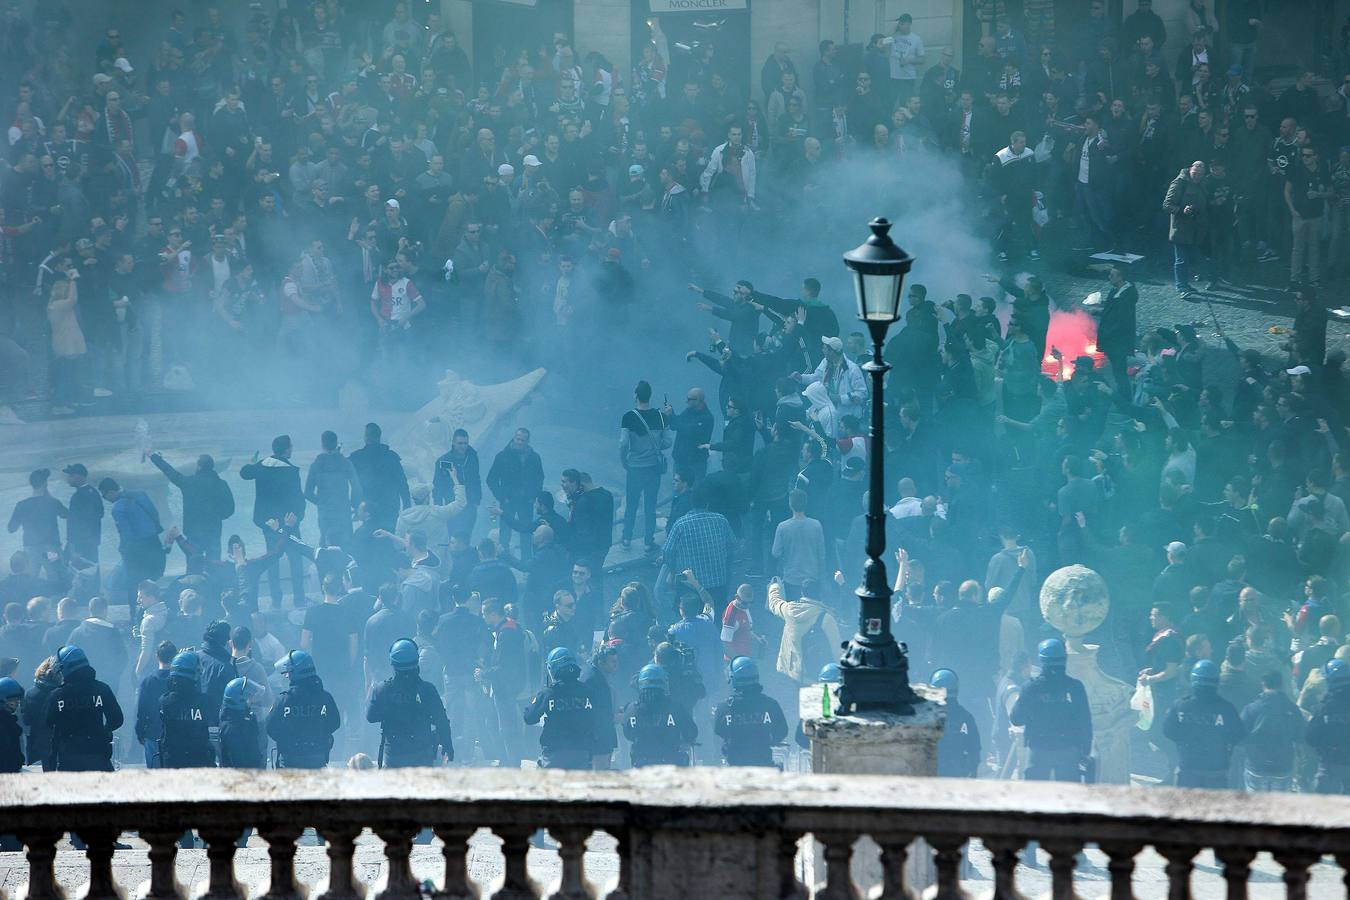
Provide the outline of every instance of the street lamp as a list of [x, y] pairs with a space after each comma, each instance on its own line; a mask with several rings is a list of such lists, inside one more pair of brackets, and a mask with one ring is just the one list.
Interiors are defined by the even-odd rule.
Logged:
[[889, 326], [898, 319], [904, 278], [915, 260], [889, 237], [890, 221], [878, 217], [869, 223], [873, 236], [843, 256], [843, 262], [853, 275], [859, 318], [867, 324], [873, 343], [873, 358], [863, 366], [872, 378], [869, 491], [866, 553], [863, 581], [856, 593], [860, 601], [858, 631], [847, 644], [840, 662], [842, 681], [839, 694], [842, 710], [867, 709], [910, 714], [919, 698], [909, 685], [907, 651], [895, 641], [890, 625], [890, 601], [892, 594], [882, 556], [885, 551], [883, 377], [890, 367], [883, 359], [883, 347]]

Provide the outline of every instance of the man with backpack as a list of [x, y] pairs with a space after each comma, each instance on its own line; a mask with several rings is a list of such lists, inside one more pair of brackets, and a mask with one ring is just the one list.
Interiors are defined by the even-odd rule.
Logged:
[[639, 501], [644, 504], [644, 539], [648, 553], [655, 551], [656, 504], [661, 478], [666, 468], [665, 452], [672, 446], [673, 441], [663, 414], [651, 406], [652, 388], [648, 382], [640, 381], [634, 389], [635, 407], [624, 414], [621, 423], [620, 460], [627, 474], [622, 546], [627, 551], [631, 545]]
[[837, 658], [840, 653], [841, 639], [837, 614], [819, 599], [819, 582], [814, 579], [806, 579], [802, 585], [802, 596], [796, 600], [784, 599], [782, 579], [776, 578], [769, 585], [767, 602], [770, 612], [782, 619], [784, 624], [777, 660], [778, 671], [800, 684], [808, 683], [823, 666]]

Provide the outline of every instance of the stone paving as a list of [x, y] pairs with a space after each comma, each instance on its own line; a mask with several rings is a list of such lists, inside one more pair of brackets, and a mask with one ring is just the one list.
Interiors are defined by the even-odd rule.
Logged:
[[[502, 876], [503, 862], [498, 839], [482, 829], [470, 840], [469, 863], [471, 878], [485, 887]], [[265, 841], [255, 834], [236, 855], [237, 880], [257, 897], [266, 890], [269, 868]], [[150, 877], [145, 843], [130, 835], [123, 840], [132, 848], [115, 854], [114, 871], [119, 884], [130, 894]], [[601, 832], [590, 839], [584, 860], [590, 880], [608, 885], [617, 878], [618, 862], [613, 839]], [[1138, 856], [1134, 881], [1135, 895], [1142, 900], [1167, 897], [1168, 889], [1162, 858], [1149, 849]], [[1197, 856], [1191, 887], [1196, 900], [1217, 900], [1227, 895], [1221, 867], [1208, 850]], [[1105, 855], [1092, 848], [1086, 852], [1087, 868], [1079, 871], [1075, 884], [1080, 898], [1108, 897], [1110, 884]], [[1265, 853], [1257, 858], [1249, 884], [1249, 896], [1261, 900], [1285, 897], [1281, 867]], [[367, 830], [358, 840], [354, 864], [358, 877], [368, 885], [377, 884], [385, 869], [382, 842]], [[296, 872], [300, 882], [313, 886], [327, 876], [326, 852], [311, 834], [303, 839], [296, 856]], [[1313, 867], [1308, 896], [1317, 900], [1344, 897], [1343, 871], [1328, 860]], [[72, 897], [88, 875], [83, 855], [62, 841], [56, 863], [59, 882]], [[438, 839], [414, 847], [412, 858], [413, 874], [420, 880], [439, 880], [443, 872], [443, 843]], [[194, 893], [207, 880], [208, 866], [205, 850], [181, 850], [176, 860], [179, 882]], [[545, 885], [556, 884], [560, 874], [560, 859], [554, 850], [531, 848], [526, 862], [532, 878]], [[1045, 896], [1051, 886], [1046, 854], [1040, 851], [1038, 868], [1018, 867], [1018, 889], [1027, 897]], [[985, 894], [993, 887], [988, 854], [977, 845], [971, 852], [972, 871], [962, 885], [973, 895]], [[26, 867], [19, 853], [0, 853], [0, 888], [11, 896], [26, 880]]]

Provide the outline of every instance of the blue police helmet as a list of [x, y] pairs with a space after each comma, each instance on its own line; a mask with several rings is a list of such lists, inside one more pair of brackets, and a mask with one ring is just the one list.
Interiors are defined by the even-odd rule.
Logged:
[[392, 669], [396, 672], [410, 672], [417, 671], [419, 666], [419, 648], [413, 640], [404, 638], [396, 641], [392, 644], [389, 653], [389, 658]]
[[741, 656], [733, 660], [730, 667], [729, 678], [732, 687], [742, 687], [758, 685], [760, 681], [757, 664], [749, 657]]
[[959, 692], [959, 679], [956, 673], [948, 668], [942, 668], [933, 672], [929, 683], [936, 688], [942, 688], [946, 690], [948, 700], [956, 700]]
[[1040, 663], [1043, 668], [1064, 668], [1067, 661], [1067, 652], [1064, 642], [1057, 638], [1051, 638], [1043, 641], [1038, 645], [1038, 655]]
[[1191, 669], [1190, 678], [1192, 688], [1217, 688], [1219, 684], [1220, 668], [1214, 661], [1205, 659], [1197, 661]]
[[1324, 665], [1324, 676], [1329, 690], [1340, 690], [1350, 686], [1350, 665], [1340, 658], [1333, 658]]
[[546, 660], [546, 666], [549, 676], [553, 681], [568, 680], [578, 677], [580, 673], [580, 663], [572, 650], [566, 647], [558, 647], [551, 651]]
[[199, 678], [200, 662], [195, 652], [185, 651], [177, 654], [173, 657], [170, 668], [171, 675], [194, 679]]
[[818, 683], [836, 684], [840, 683], [842, 679], [841, 668], [837, 662], [832, 662], [823, 666], [818, 675]]
[[242, 710], [246, 709], [250, 698], [254, 695], [257, 686], [246, 678], [240, 677], [229, 681], [224, 690], [222, 702], [225, 709]]
[[84, 651], [78, 645], [65, 645], [58, 651], [57, 658], [63, 676], [67, 676], [75, 672], [88, 668], [90, 664]]
[[640, 670], [638, 678], [638, 689], [653, 689], [665, 692], [669, 690], [669, 680], [667, 672], [660, 666], [653, 664], [648, 664]]
[[19, 699], [23, 697], [24, 692], [22, 686], [14, 679], [10, 677], [0, 678], [0, 703], [6, 702], [13, 699]]
[[316, 668], [312, 657], [308, 652], [301, 650], [292, 650], [277, 664], [278, 671], [288, 675], [294, 680], [316, 675]]

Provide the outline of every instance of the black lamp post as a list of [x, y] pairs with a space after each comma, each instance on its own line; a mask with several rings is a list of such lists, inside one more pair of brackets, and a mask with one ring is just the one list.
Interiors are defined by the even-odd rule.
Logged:
[[860, 602], [858, 631], [849, 641], [840, 662], [842, 681], [839, 693], [842, 710], [877, 710], [910, 714], [919, 698], [909, 685], [907, 651], [895, 641], [890, 625], [890, 602], [892, 594], [882, 556], [885, 552], [883, 378], [890, 367], [883, 359], [883, 347], [888, 328], [898, 319], [904, 278], [915, 260], [889, 238], [890, 221], [879, 217], [868, 224], [873, 233], [865, 243], [843, 255], [843, 261], [853, 275], [860, 319], [867, 324], [873, 343], [873, 359], [863, 366], [872, 378], [870, 437], [871, 441], [867, 540], [863, 582], [856, 592]]

